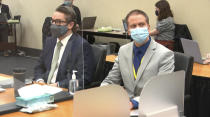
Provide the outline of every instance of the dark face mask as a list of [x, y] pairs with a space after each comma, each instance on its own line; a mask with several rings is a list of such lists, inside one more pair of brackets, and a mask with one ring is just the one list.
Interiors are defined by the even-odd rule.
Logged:
[[64, 1], [64, 5], [67, 6], [71, 6], [72, 5], [72, 1]]
[[159, 14], [159, 13], [156, 9], [155, 11], [155, 15], [158, 16]]
[[59, 25], [51, 24], [50, 29], [53, 37], [58, 38], [64, 36], [68, 31], [68, 27], [65, 25]]

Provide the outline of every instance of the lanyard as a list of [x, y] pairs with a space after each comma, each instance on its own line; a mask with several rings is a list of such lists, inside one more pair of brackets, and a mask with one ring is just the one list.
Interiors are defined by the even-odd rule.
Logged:
[[[135, 80], [136, 80], [138, 69], [136, 73], [134, 66], [134, 65], [133, 63], [133, 72]], [[140, 67], [140, 66], [142, 63], [144, 56], [142, 57], [138, 70]]]

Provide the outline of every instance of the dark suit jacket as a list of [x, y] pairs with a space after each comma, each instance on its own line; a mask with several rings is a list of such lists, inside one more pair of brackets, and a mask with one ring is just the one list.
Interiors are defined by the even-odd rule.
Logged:
[[[92, 74], [94, 73], [95, 67], [95, 63], [93, 59], [93, 52], [91, 47], [87, 41], [77, 34], [73, 34], [69, 40], [64, 51], [59, 67], [57, 75], [56, 82], [58, 82], [60, 87], [67, 88], [68, 88], [69, 81], [71, 78], [73, 69], [78, 71], [76, 74], [77, 78], [79, 81], [80, 87], [83, 87], [83, 77], [84, 79], [84, 85], [86, 86], [90, 83], [92, 78]], [[40, 78], [44, 79], [45, 82], [47, 82], [48, 77], [50, 70], [55, 46], [56, 46], [57, 39], [53, 38], [50, 38], [46, 40], [46, 45], [43, 50], [39, 62], [38, 60], [38, 64], [35, 68], [35, 80], [37, 80]]]
[[1, 13], [5, 13], [7, 15], [7, 19], [10, 19], [11, 17], [9, 12], [9, 8], [8, 5], [2, 4]]

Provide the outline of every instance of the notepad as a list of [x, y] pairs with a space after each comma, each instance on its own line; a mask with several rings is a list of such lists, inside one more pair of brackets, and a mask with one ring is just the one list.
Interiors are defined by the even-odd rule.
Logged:
[[12, 78], [8, 78], [1, 76], [0, 77], [0, 86], [3, 88], [11, 88], [13, 85], [13, 79]]
[[0, 76], [0, 81], [8, 80], [9, 78], [4, 76]]

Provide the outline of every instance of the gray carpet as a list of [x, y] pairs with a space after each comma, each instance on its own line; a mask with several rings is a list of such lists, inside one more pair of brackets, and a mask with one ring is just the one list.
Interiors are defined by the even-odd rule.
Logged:
[[37, 64], [38, 58], [25, 57], [17, 56], [7, 56], [9, 57], [0, 56], [0, 73], [6, 74], [9, 75], [13, 75], [13, 68], [19, 67], [27, 69], [26, 70], [26, 75], [25, 73], [26, 78], [31, 78], [29, 79], [33, 78], [33, 72], [34, 72], [33, 70], [36, 64]]

